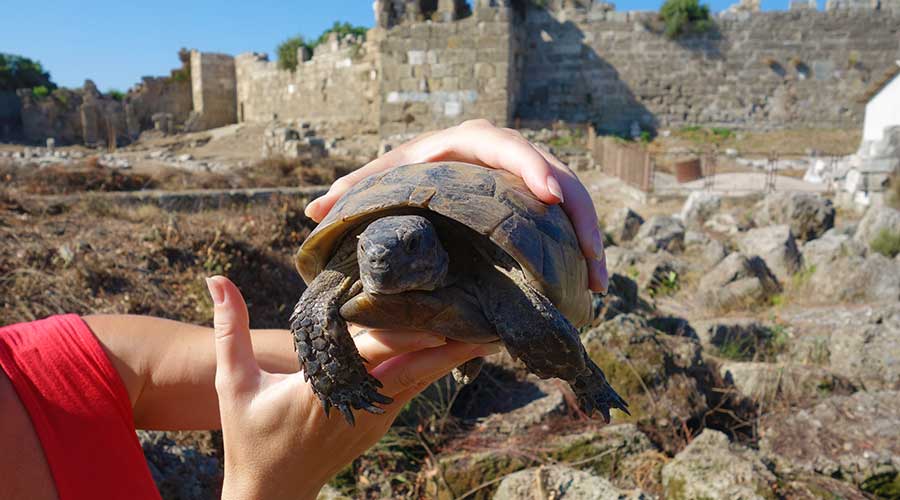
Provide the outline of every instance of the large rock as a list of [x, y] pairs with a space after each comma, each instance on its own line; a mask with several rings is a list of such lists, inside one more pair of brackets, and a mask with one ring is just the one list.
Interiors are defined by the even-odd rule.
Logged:
[[832, 229], [828, 231], [820, 237], [814, 240], [806, 242], [802, 247], [802, 253], [805, 265], [810, 268], [820, 268], [834, 261], [844, 257], [864, 257], [867, 253], [867, 249], [866, 245], [854, 239], [850, 236]]
[[867, 256], [849, 255], [829, 261], [819, 261], [815, 268], [809, 267], [809, 274], [804, 281], [806, 288], [805, 300], [815, 303], [858, 302], [895, 302], [900, 300], [900, 261], [886, 257], [877, 253], [871, 253]]
[[632, 279], [617, 273], [612, 273], [610, 276], [608, 293], [605, 297], [599, 294], [593, 294], [593, 316], [594, 320], [591, 326], [595, 326], [620, 314], [626, 314], [634, 311], [639, 305], [639, 291], [638, 284]]
[[833, 227], [835, 218], [835, 209], [831, 201], [813, 193], [787, 192], [779, 192], [767, 196], [754, 206], [754, 222], [758, 227], [787, 224], [796, 238], [805, 241], [817, 238]]
[[900, 303], [882, 305], [860, 306], [839, 306], [833, 305], [784, 311], [781, 319], [791, 323], [794, 336], [782, 358], [793, 362], [821, 366], [859, 386], [868, 389], [900, 389]]
[[765, 325], [754, 320], [730, 320], [723, 321], [698, 322], [696, 332], [704, 347], [711, 348], [722, 357], [733, 360], [742, 361], [773, 361], [787, 340], [787, 334], [780, 328], [775, 328]]
[[635, 237], [635, 245], [642, 250], [649, 251], [666, 250], [670, 252], [677, 252], [683, 250], [684, 244], [685, 228], [681, 221], [675, 217], [662, 215], [655, 215], [643, 224]]
[[825, 394], [841, 393], [848, 394], [853, 391], [853, 386], [845, 378], [837, 376], [830, 371], [820, 367], [786, 363], [750, 362], [740, 362], [728, 361], [720, 364], [719, 368], [721, 376], [726, 383], [730, 383], [741, 396], [769, 405], [775, 402], [793, 404], [814, 400]]
[[781, 292], [781, 287], [778, 281], [761, 258], [756, 256], [749, 258], [741, 253], [732, 253], [701, 278], [698, 290], [698, 298], [708, 307], [720, 309], [730, 309], [747, 307], [764, 302], [774, 295]]
[[[549, 436], [538, 441], [526, 440], [513, 447], [505, 444], [497, 449], [482, 445], [479, 452], [461, 452], [437, 456], [437, 466], [439, 470], [423, 471], [425, 483], [425, 497], [441, 500], [455, 499], [468, 492], [475, 491], [470, 498], [483, 499], [494, 498], [494, 492], [500, 493], [499, 483], [507, 477], [534, 464], [552, 462], [564, 466], [570, 463], [575, 464], [587, 474], [607, 478], [615, 483], [617, 488], [632, 488], [627, 482], [621, 484], [619, 476], [644, 454], [655, 451], [649, 439], [632, 424], [615, 424], [600, 429], [555, 437]], [[519, 498], [514, 496], [500, 498]]]
[[221, 434], [203, 431], [195, 432], [167, 432], [138, 430], [137, 434], [152, 476], [164, 500], [187, 500], [199, 498], [216, 498], [220, 496], [223, 471]]
[[657, 253], [650, 254], [636, 266], [637, 273], [636, 282], [641, 290], [645, 290], [652, 296], [660, 294], [667, 295], [675, 293], [680, 287], [680, 283], [687, 269], [686, 265], [667, 251], [662, 250]]
[[698, 380], [709, 372], [700, 355], [700, 344], [693, 338], [668, 336], [650, 327], [644, 318], [631, 314], [617, 316], [584, 334], [582, 340], [589, 355], [603, 370], [612, 386], [628, 401], [631, 418], [614, 410], [614, 419], [651, 424], [654, 431], [654, 441], [669, 451], [677, 449], [676, 429], [685, 421], [700, 417], [709, 406]]
[[721, 196], [711, 193], [703, 191], [695, 191], [690, 194], [682, 208], [679, 217], [687, 228], [701, 228], [706, 221], [711, 219], [714, 215], [718, 213], [721, 207]]
[[494, 495], [492, 500], [544, 500], [550, 498], [564, 500], [601, 500], [650, 499], [641, 492], [625, 492], [615, 487], [607, 480], [584, 471], [561, 465], [551, 465], [520, 471], [505, 477]]
[[623, 207], [612, 214], [606, 222], [605, 232], [617, 245], [621, 245], [626, 242], [631, 241], [637, 234], [644, 220], [639, 214], [628, 208]]
[[776, 478], [765, 466], [754, 451], [740, 446], [731, 444], [725, 434], [711, 429], [706, 429], [670, 462], [663, 467], [663, 484], [666, 498], [673, 500], [702, 499], [714, 500], [755, 499], [764, 500], [777, 498], [774, 490], [776, 486]]
[[724, 213], [720, 213], [715, 215], [705, 222], [703, 226], [706, 229], [715, 233], [726, 235], [734, 235], [745, 229], [746, 229], [732, 214]]
[[900, 235], [900, 211], [890, 207], [884, 206], [874, 206], [868, 209], [858, 226], [854, 238], [859, 241], [867, 245], [871, 245], [873, 240], [883, 231], [889, 234]]
[[637, 277], [637, 266], [647, 258], [648, 254], [619, 246], [613, 246], [605, 250], [607, 268], [610, 273], [618, 273], [633, 279]]
[[741, 252], [747, 255], [761, 257], [781, 282], [786, 282], [791, 276], [802, 268], [803, 261], [790, 227], [786, 225], [779, 225], [752, 229], [738, 239], [738, 246]]
[[760, 425], [760, 451], [774, 463], [779, 474], [804, 473], [817, 473], [851, 482], [870, 490], [883, 486], [884, 478], [889, 485], [900, 471], [900, 440], [897, 433], [900, 428], [900, 392], [894, 391], [859, 392], [849, 396], [834, 396], [807, 410], [788, 409], [764, 415]]

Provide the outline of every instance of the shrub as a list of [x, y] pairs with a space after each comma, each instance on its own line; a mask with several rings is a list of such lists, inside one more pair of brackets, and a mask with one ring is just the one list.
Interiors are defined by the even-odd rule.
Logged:
[[734, 136], [734, 132], [731, 129], [722, 127], [712, 127], [710, 130], [714, 135], [722, 139], [726, 140]]
[[281, 43], [276, 49], [277, 55], [277, 63], [279, 68], [288, 70], [295, 71], [298, 65], [298, 51], [301, 47], [308, 46], [302, 36], [297, 36], [288, 39]]
[[0, 53], [0, 90], [9, 90], [14, 91], [21, 88], [28, 88], [43, 87], [49, 91], [55, 89], [56, 85], [51, 81], [49, 73], [45, 71], [39, 62], [17, 55]]
[[675, 38], [683, 34], [690, 32], [703, 32], [709, 30], [712, 26], [708, 6], [699, 4], [699, 0], [666, 0], [660, 11], [660, 15], [665, 24], [665, 35], [670, 38]]
[[107, 93], [111, 98], [117, 101], [123, 101], [125, 97], [125, 93], [116, 89], [110, 89]]
[[326, 41], [330, 33], [336, 33], [339, 39], [351, 34], [365, 39], [367, 28], [360, 26], [354, 26], [347, 22], [342, 23], [335, 21], [332, 27], [324, 31], [310, 46], [311, 49]]
[[872, 240], [870, 245], [873, 251], [874, 251], [890, 258], [893, 258], [900, 253], [900, 233], [894, 233], [886, 229], [881, 229]]
[[36, 98], [45, 98], [50, 94], [50, 90], [45, 86], [41, 85], [32, 88], [32, 95]]

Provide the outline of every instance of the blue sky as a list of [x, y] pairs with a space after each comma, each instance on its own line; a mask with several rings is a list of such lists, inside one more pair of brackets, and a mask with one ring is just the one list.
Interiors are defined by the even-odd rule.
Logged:
[[[0, 32], [0, 52], [23, 55], [40, 61], [59, 85], [77, 87], [87, 78], [93, 79], [101, 90], [117, 89], [125, 90], [146, 75], [159, 76], [178, 66], [177, 51], [182, 47], [233, 54], [250, 51], [268, 53], [274, 60], [274, 49], [284, 38], [300, 33], [309, 38], [315, 37], [338, 20], [369, 27], [373, 24], [372, 0], [297, 0], [290, 2], [263, 1], [198, 0], [134, 2], [110, 1], [28, 1], [0, 0], [3, 28]], [[614, 1], [618, 10], [657, 10], [662, 0]], [[763, 10], [780, 10], [786, 8], [788, 0], [763, 0]], [[733, 0], [705, 0], [715, 12], [726, 8]]]

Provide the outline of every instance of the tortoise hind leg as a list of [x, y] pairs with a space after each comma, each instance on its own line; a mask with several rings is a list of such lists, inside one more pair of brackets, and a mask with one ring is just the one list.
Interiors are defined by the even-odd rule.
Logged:
[[326, 269], [313, 281], [297, 303], [290, 320], [294, 343], [305, 378], [310, 382], [314, 392], [320, 398], [327, 416], [332, 406], [338, 408], [351, 426], [356, 422], [351, 409], [362, 409], [379, 415], [384, 411], [373, 403], [390, 404], [392, 399], [379, 393], [378, 388], [382, 387], [381, 382], [367, 372], [364, 365], [365, 361], [360, 355], [344, 320], [339, 313], [340, 305], [360, 287], [355, 278], [332, 269]]
[[554, 377], [567, 381], [575, 393], [582, 409], [589, 416], [597, 409], [609, 423], [611, 408], [617, 408], [628, 414], [627, 404], [608, 383], [602, 371], [588, 356], [582, 344], [577, 330], [550, 301], [514, 273], [509, 276], [492, 272], [483, 278], [488, 281], [481, 288], [480, 296], [485, 310], [510, 354], [522, 360], [530, 371], [544, 379]]

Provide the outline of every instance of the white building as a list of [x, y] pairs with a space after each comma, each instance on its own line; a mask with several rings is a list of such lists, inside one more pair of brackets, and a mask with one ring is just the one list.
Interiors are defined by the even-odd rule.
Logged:
[[880, 202], [891, 175], [895, 173], [900, 165], [900, 60], [874, 83], [862, 98], [866, 103], [862, 142], [857, 153], [848, 158], [847, 167], [834, 177], [842, 179], [843, 188], [857, 205], [865, 206]]
[[889, 70], [866, 94], [864, 98], [867, 102], [865, 112], [863, 139], [863, 143], [883, 140], [885, 128], [892, 126], [900, 126], [900, 61], [897, 61], [894, 67]]

